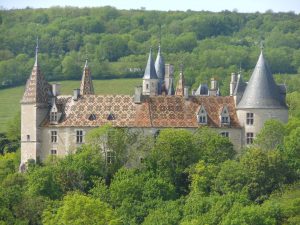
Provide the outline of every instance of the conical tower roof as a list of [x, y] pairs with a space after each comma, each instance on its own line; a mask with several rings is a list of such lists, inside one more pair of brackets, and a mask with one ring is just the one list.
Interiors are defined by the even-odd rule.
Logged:
[[94, 94], [94, 90], [92, 81], [91, 76], [91, 72], [88, 66], [88, 60], [86, 60], [85, 65], [83, 71], [83, 73], [80, 88], [80, 95], [85, 95]]
[[158, 79], [163, 80], [165, 77], [165, 64], [163, 56], [161, 54], [161, 46], [159, 45], [158, 53], [156, 59], [155, 64], [155, 68], [157, 75]]
[[147, 63], [145, 70], [143, 79], [158, 79], [154, 64], [154, 62], [152, 56], [152, 49], [150, 49], [150, 51]]
[[265, 60], [262, 51], [258, 60], [254, 70], [249, 81], [242, 98], [237, 107], [238, 109], [249, 108], [263, 109], [266, 108], [286, 108], [285, 103], [281, 101], [278, 87], [275, 82], [268, 66]]
[[49, 93], [51, 93], [51, 87], [50, 85], [45, 79], [41, 72], [40, 67], [38, 61], [38, 41], [37, 43], [35, 57], [35, 62], [30, 76], [28, 80], [27, 81], [25, 91], [22, 98], [21, 103], [25, 103], [48, 104], [48, 101]]

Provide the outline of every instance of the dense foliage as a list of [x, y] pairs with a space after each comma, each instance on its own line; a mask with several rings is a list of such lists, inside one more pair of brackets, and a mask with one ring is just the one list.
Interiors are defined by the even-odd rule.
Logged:
[[[243, 150], [241, 154], [236, 155], [228, 138], [223, 137], [208, 128], [202, 128], [193, 133], [187, 130], [175, 129], [164, 129], [154, 137], [137, 132], [105, 126], [93, 130], [87, 134], [86, 143], [75, 153], [62, 158], [54, 156], [49, 157], [46, 162], [35, 164], [29, 163], [27, 173], [18, 173], [19, 153], [6, 153], [0, 157], [0, 224], [183, 224], [299, 224], [300, 178], [300, 141], [299, 118], [293, 118], [285, 125], [275, 120], [267, 121], [252, 147]], [[273, 145], [269, 140], [276, 140]], [[111, 153], [108, 160], [107, 152]]]
[[[258, 57], [260, 42], [265, 41], [265, 54], [271, 66], [273, 73], [285, 73], [294, 74], [300, 71], [300, 16], [294, 13], [274, 13], [270, 11], [263, 13], [243, 13], [224, 11], [219, 13], [186, 11], [187, 12], [173, 11], [166, 12], [158, 11], [132, 10], [118, 10], [112, 7], [90, 8], [81, 8], [69, 7], [64, 8], [54, 7], [47, 9], [0, 10], [0, 85], [13, 85], [24, 83], [33, 64], [36, 39], [38, 35], [40, 42], [40, 63], [45, 76], [50, 80], [79, 79], [87, 53], [94, 78], [104, 78], [136, 76], [141, 76], [145, 65], [149, 48], [153, 47], [155, 51], [160, 41], [166, 61], [174, 64], [177, 71], [180, 64], [184, 64], [187, 81], [188, 85], [199, 85], [199, 82], [208, 82], [211, 76], [216, 76], [222, 83], [229, 84], [229, 73], [239, 71], [240, 66], [246, 78], [250, 73]], [[228, 84], [223, 88], [222, 93], [228, 93]]]

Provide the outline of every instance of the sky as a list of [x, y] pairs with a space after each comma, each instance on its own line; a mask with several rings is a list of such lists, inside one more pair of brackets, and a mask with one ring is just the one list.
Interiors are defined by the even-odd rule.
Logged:
[[236, 10], [239, 12], [264, 12], [270, 9], [275, 12], [286, 12], [293, 11], [298, 14], [300, 11], [300, 0], [28, 0], [0, 0], [0, 7], [6, 9], [26, 8], [28, 6], [32, 8], [47, 8], [53, 6], [60, 6], [95, 7], [106, 6], [108, 5], [113, 6], [119, 9], [141, 9], [142, 6], [147, 10], [161, 10], [165, 11], [172, 10], [176, 10], [185, 11], [189, 9], [191, 10], [198, 11], [204, 10], [218, 12], [224, 10]]

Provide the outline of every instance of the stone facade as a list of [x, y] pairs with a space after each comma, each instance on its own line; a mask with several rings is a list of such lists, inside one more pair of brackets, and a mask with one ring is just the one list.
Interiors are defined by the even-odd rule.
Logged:
[[[73, 95], [64, 96], [59, 94], [59, 86], [55, 84], [51, 86], [43, 77], [38, 65], [36, 51], [36, 61], [27, 83], [26, 88], [21, 104], [21, 164], [23, 165], [30, 159], [43, 161], [50, 155], [62, 156], [75, 152], [77, 147], [84, 143], [86, 133], [92, 129], [108, 123], [115, 127], [121, 127], [139, 131], [149, 135], [153, 135], [163, 128], [183, 128], [194, 132], [198, 127], [208, 126], [221, 135], [229, 138], [237, 151], [251, 143], [267, 119], [274, 118], [284, 122], [288, 121], [288, 110], [285, 103], [285, 87], [276, 85], [264, 59], [262, 52], [248, 84], [242, 81], [241, 75], [231, 74], [230, 96], [220, 96], [217, 80], [213, 79], [210, 88], [205, 84], [200, 84], [199, 88], [190, 94], [184, 83], [184, 76], [183, 69], [181, 69], [176, 92], [174, 88], [173, 66], [169, 64], [164, 65], [160, 47], [155, 65], [152, 56], [152, 52], [150, 51], [141, 87], [136, 88], [134, 96], [124, 95], [94, 95], [91, 72], [86, 63], [84, 67], [80, 88], [75, 90]], [[264, 90], [270, 87], [276, 90]]]

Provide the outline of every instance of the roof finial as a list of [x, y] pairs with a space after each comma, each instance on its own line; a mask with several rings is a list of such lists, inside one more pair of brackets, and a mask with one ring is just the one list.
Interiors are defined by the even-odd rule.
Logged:
[[33, 65], [37, 66], [38, 62], [38, 54], [39, 44], [39, 40], [37, 36], [36, 44], [35, 57], [35, 64]]
[[160, 49], [161, 41], [161, 23], [159, 26], [159, 47]]
[[85, 64], [85, 68], [88, 67], [88, 58], [87, 47], [85, 48], [86, 54], [86, 59]]
[[183, 63], [181, 63], [180, 66], [180, 73], [183, 73]]
[[241, 62], [240, 63], [239, 69], [239, 73], [240, 75], [242, 71]]
[[260, 45], [261, 52], [263, 52], [264, 46], [263, 40], [262, 42], [261, 40]]

